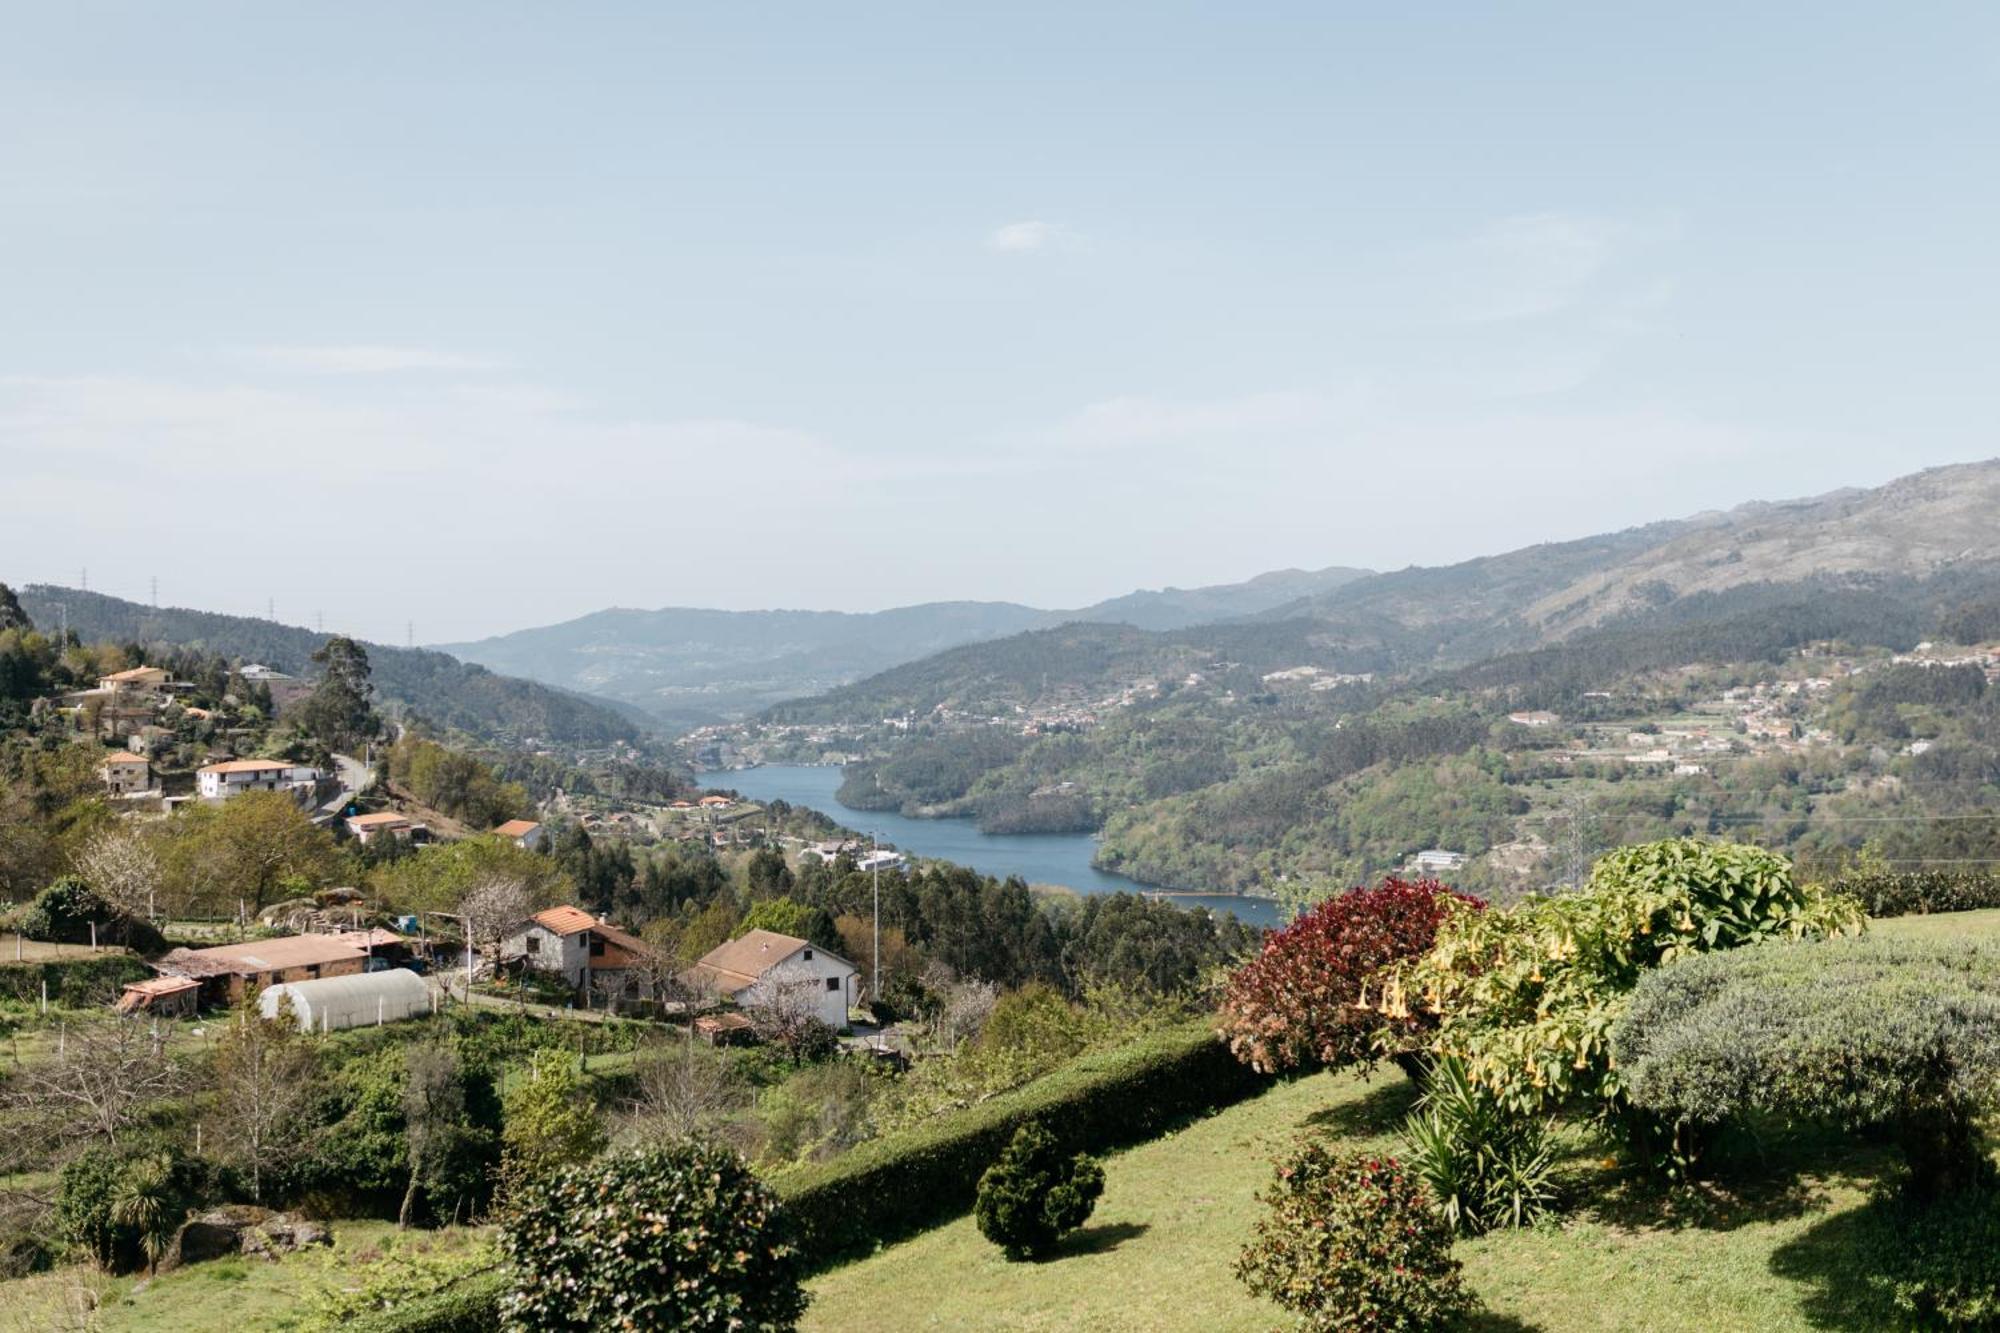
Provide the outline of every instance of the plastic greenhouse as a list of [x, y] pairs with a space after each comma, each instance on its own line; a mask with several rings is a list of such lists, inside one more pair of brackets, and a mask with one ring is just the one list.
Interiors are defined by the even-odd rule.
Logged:
[[275, 1017], [283, 1000], [288, 998], [303, 1031], [327, 1032], [396, 1021], [431, 1012], [432, 998], [428, 986], [415, 972], [397, 969], [273, 985], [262, 991], [260, 1006], [264, 1017]]

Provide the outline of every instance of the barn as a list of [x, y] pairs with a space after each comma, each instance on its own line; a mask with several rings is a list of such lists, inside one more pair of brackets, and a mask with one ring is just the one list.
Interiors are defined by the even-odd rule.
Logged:
[[260, 1005], [264, 1018], [276, 1017], [282, 1001], [288, 999], [303, 1031], [327, 1032], [402, 1020], [431, 1012], [432, 998], [427, 984], [415, 973], [403, 968], [272, 985], [261, 992]]

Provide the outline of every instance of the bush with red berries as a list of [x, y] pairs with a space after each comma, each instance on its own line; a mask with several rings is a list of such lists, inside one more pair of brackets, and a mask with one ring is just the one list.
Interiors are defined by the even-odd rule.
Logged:
[[1429, 952], [1439, 926], [1455, 903], [1480, 908], [1480, 900], [1461, 895], [1434, 880], [1410, 881], [1388, 878], [1377, 888], [1360, 887], [1326, 900], [1268, 938], [1260, 955], [1238, 970], [1230, 979], [1222, 1009], [1222, 1033], [1239, 1059], [1265, 1073], [1316, 1068], [1371, 1067], [1385, 1048], [1414, 1049], [1425, 1021], [1422, 1015], [1380, 1003], [1380, 989], [1371, 989], [1385, 967]]

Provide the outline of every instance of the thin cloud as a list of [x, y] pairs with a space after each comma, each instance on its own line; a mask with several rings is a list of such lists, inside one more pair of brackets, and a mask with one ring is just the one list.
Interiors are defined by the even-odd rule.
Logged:
[[239, 349], [234, 353], [235, 359], [271, 370], [318, 375], [373, 375], [415, 373], [486, 373], [504, 368], [497, 362], [429, 348], [372, 344], [345, 345], [278, 345]]
[[1050, 247], [1061, 236], [1061, 229], [1054, 224], [1038, 220], [1026, 220], [1001, 226], [989, 234], [987, 242], [990, 249], [1003, 253], [1031, 253]]
[[1629, 260], [1653, 243], [1673, 238], [1676, 227], [1566, 213], [1551, 212], [1503, 218], [1474, 235], [1461, 254], [1453, 318], [1464, 323], [1485, 323], [1527, 319], [1554, 314], [1601, 295], [1615, 268], [1628, 274]]
[[1196, 401], [1180, 401], [1140, 396], [1115, 397], [1090, 404], [1056, 426], [1050, 436], [1058, 444], [1086, 447], [1121, 447], [1194, 438], [1260, 439], [1322, 429], [1337, 424], [1345, 414], [1337, 401], [1318, 392], [1268, 392], [1227, 399]]

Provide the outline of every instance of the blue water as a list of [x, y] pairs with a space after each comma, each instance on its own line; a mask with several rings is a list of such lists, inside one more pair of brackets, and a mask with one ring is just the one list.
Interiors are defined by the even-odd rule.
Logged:
[[[950, 861], [998, 878], [1015, 875], [1032, 884], [1060, 885], [1081, 893], [1146, 892], [1147, 887], [1125, 877], [1101, 871], [1090, 865], [1096, 842], [1089, 834], [986, 834], [969, 819], [912, 819], [892, 812], [854, 811], [834, 798], [842, 776], [838, 767], [772, 765], [703, 775], [704, 785], [735, 790], [755, 802], [779, 800], [821, 811], [844, 826], [873, 836], [913, 855]], [[1172, 902], [1231, 913], [1252, 925], [1277, 925], [1280, 909], [1268, 900], [1227, 895], [1175, 895]]]

